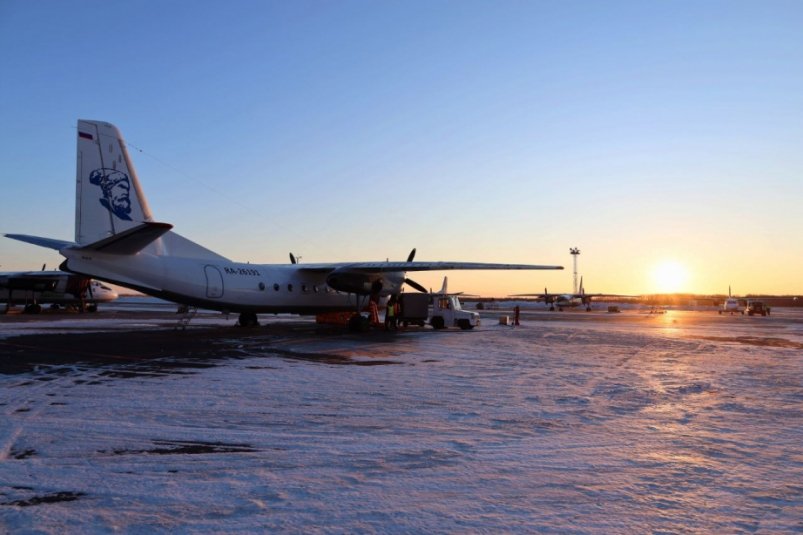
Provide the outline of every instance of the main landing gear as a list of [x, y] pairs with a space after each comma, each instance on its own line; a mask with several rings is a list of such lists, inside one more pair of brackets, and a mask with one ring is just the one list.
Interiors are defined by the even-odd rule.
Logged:
[[349, 319], [348, 324], [348, 328], [350, 332], [364, 332], [369, 330], [370, 326], [370, 319], [367, 317], [359, 313], [354, 313]]
[[361, 312], [366, 301], [364, 295], [355, 294], [355, 301], [356, 309], [354, 314], [349, 318], [348, 325], [349, 332], [366, 332], [371, 328], [372, 321], [378, 323], [379, 320], [376, 307], [378, 303], [383, 284], [380, 280], [375, 280], [372, 284], [371, 293], [366, 297], [369, 304], [368, 308], [371, 309], [373, 305], [373, 312], [371, 316], [364, 316]]
[[242, 327], [254, 327], [259, 326], [259, 322], [256, 313], [250, 312], [243, 312], [239, 314], [238, 325]]

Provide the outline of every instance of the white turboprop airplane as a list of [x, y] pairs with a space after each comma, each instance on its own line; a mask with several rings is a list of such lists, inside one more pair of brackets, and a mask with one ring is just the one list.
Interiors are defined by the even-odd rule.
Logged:
[[[406, 278], [406, 271], [455, 270], [520, 270], [563, 269], [562, 266], [455, 262], [414, 262], [412, 253], [406, 262], [364, 262], [262, 265], [234, 262], [171, 231], [172, 225], [154, 220], [119, 129], [110, 124], [98, 121], [79, 120], [77, 131], [77, 186], [74, 242], [19, 234], [5, 234], [10, 238], [57, 250], [67, 259], [60, 266], [62, 270], [103, 280], [186, 305], [228, 312], [238, 312], [240, 325], [257, 325], [257, 313], [279, 313], [320, 314], [339, 311], [361, 311], [370, 296], [378, 300], [400, 292], [406, 283], [421, 291], [422, 286]], [[364, 324], [366, 320], [356, 312], [350, 324], [354, 329]]]
[[554, 294], [550, 294], [545, 287], [544, 293], [536, 294], [516, 294], [510, 297], [536, 297], [540, 300], [542, 300], [548, 305], [551, 312], [557, 308], [560, 312], [565, 308], [574, 308], [584, 306], [587, 311], [591, 311], [591, 302], [594, 297], [635, 297], [627, 295], [601, 293], [591, 294], [585, 293], [582, 276], [581, 278], [578, 293]]
[[718, 312], [720, 315], [724, 313], [735, 314], [737, 313], [744, 314], [744, 309], [741, 305], [738, 298], [732, 296], [730, 285], [729, 288], [728, 298], [724, 302], [722, 306]]
[[13, 272], [0, 273], [0, 302], [6, 302], [6, 313], [15, 304], [25, 304], [24, 313], [40, 313], [42, 303], [49, 303], [53, 305], [73, 305], [78, 306], [80, 310], [97, 311], [97, 303], [103, 303], [115, 300], [118, 296], [117, 292], [102, 283], [84, 276], [67, 273], [60, 271], [45, 271], [43, 266], [43, 271]]

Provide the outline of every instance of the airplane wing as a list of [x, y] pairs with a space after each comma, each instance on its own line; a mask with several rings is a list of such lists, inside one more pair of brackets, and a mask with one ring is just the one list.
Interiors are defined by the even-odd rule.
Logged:
[[608, 293], [595, 293], [591, 294], [587, 293], [585, 294], [573, 294], [573, 297], [579, 298], [582, 297], [622, 297], [635, 298], [642, 297], [639, 295], [614, 294]]
[[513, 295], [508, 295], [507, 298], [529, 298], [537, 302], [544, 302], [548, 304], [553, 302], [555, 296], [551, 295], [537, 294], [515, 294]]
[[350, 272], [373, 273], [419, 271], [473, 270], [562, 270], [564, 266], [520, 264], [507, 264], [440, 261], [386, 262], [365, 262], [318, 264], [298, 264], [297, 269], [318, 272]]
[[[383, 276], [397, 277], [409, 271], [473, 270], [522, 270], [545, 269], [563, 269], [563, 266], [552, 266], [521, 264], [505, 264], [437, 261], [433, 262], [412, 261], [396, 262], [387, 261], [383, 262], [359, 262], [349, 263], [292, 265], [302, 272], [306, 270], [321, 273], [326, 273], [326, 281], [328, 285], [338, 290], [352, 293], [365, 294], [376, 291], [377, 284], [382, 287], [381, 280]], [[422, 292], [427, 292], [426, 288], [411, 279], [404, 278], [403, 282]]]
[[595, 293], [591, 294], [587, 293], [582, 294], [576, 293], [577, 294], [569, 293], [553, 294], [535, 293], [530, 294], [512, 294], [508, 297], [533, 297], [544, 298], [558, 296], [570, 298], [597, 297], [626, 297], [637, 298], [642, 296], [636, 295], [613, 294], [607, 293]]

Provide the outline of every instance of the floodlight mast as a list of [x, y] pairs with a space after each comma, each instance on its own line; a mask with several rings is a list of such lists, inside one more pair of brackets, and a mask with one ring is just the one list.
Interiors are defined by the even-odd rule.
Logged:
[[577, 258], [580, 253], [579, 248], [575, 247], [570, 248], [570, 253], [573, 257], [573, 293], [578, 294], [577, 268]]

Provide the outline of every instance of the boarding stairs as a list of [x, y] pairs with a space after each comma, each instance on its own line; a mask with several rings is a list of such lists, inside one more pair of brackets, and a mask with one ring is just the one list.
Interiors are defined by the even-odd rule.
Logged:
[[175, 330], [185, 330], [186, 328], [197, 313], [197, 307], [191, 306], [188, 306], [179, 308], [179, 312], [181, 315], [175, 327]]

